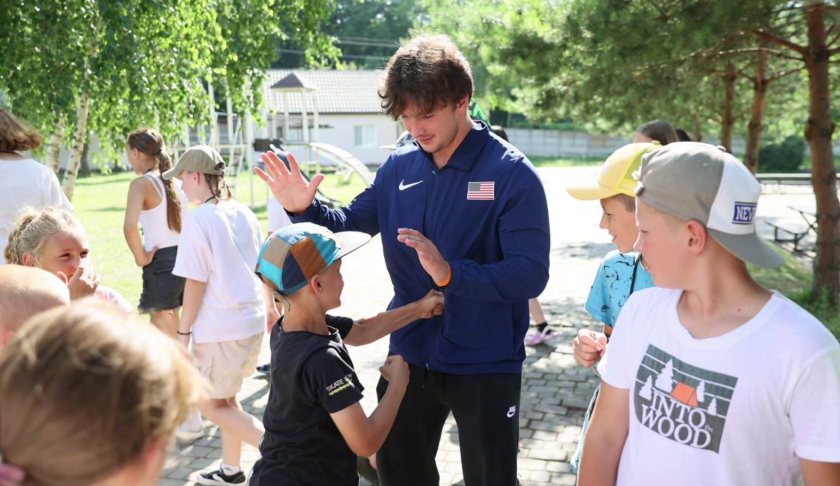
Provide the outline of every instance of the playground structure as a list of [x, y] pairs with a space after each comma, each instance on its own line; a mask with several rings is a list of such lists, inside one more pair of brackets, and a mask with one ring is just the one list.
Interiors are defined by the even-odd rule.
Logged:
[[[249, 111], [240, 117], [233, 113], [231, 98], [227, 99], [226, 113], [219, 113], [214, 110], [210, 114], [211, 124], [191, 127], [185, 124], [181, 136], [171, 148], [176, 158], [189, 146], [202, 143], [215, 147], [227, 162], [228, 172], [234, 191], [244, 183], [248, 184], [250, 196], [249, 204], [253, 207], [267, 202], [270, 195], [266, 186], [262, 191], [255, 190], [253, 167], [263, 166], [258, 154], [269, 150], [280, 151], [288, 150], [294, 153], [305, 175], [309, 177], [322, 171], [322, 157], [345, 182], [356, 172], [367, 185], [373, 181], [373, 173], [363, 162], [347, 151], [319, 140], [319, 121], [317, 89], [295, 73], [291, 73], [270, 87], [269, 95], [277, 97], [277, 101], [282, 100], [283, 112], [279, 113], [263, 110], [259, 126]], [[301, 107], [299, 116], [301, 135], [293, 142], [277, 139], [278, 128], [282, 127], [282, 133], [287, 135], [297, 128], [292, 126], [289, 108], [295, 97], [299, 97], [295, 106]], [[220, 130], [219, 119], [225, 119], [226, 131]], [[335, 201], [322, 194], [323, 201]], [[310, 113], [313, 122], [311, 131], [309, 126]], [[311, 114], [307, 109], [307, 104], [313, 108]], [[261, 201], [256, 197], [258, 193], [262, 195]], [[212, 97], [212, 86], [209, 90]]]

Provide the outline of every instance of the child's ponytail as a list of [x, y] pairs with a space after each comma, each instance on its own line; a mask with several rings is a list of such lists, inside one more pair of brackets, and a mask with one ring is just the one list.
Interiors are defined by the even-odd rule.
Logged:
[[[232, 198], [232, 192], [226, 181], [224, 176], [220, 175], [208, 174], [205, 176], [212, 194], [219, 200]], [[224, 190], [226, 197], [222, 196]]]
[[[181, 200], [178, 195], [173, 180], [163, 179], [167, 204], [167, 223], [169, 228], [173, 231], [180, 233], [182, 226], [182, 213]], [[155, 156], [157, 160], [157, 164], [161, 174], [165, 172], [173, 167], [172, 159], [162, 146]]]

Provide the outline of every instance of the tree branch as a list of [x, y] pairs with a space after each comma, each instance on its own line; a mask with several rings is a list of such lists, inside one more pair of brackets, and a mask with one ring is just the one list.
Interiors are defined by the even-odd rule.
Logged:
[[801, 67], [795, 68], [787, 70], [777, 73], [772, 76], [765, 79], [765, 85], [783, 78], [801, 71], [805, 69], [805, 65]]
[[751, 80], [749, 81], [755, 82], [755, 78], [747, 74], [742, 70], [736, 71], [729, 71], [717, 69], [718, 70], [711, 71], [711, 74], [715, 74], [723, 77], [732, 76], [738, 77], [744, 79]]
[[748, 48], [742, 48], [725, 51], [722, 51], [718, 54], [727, 56], [730, 55], [736, 55], [754, 53], [765, 52], [769, 55], [776, 57], [803, 62], [805, 61], [802, 57], [794, 56], [784, 53], [784, 52], [772, 49], [759, 47], [752, 47]]
[[808, 53], [808, 49], [805, 47], [786, 40], [780, 38], [776, 36], [760, 30], [755, 29], [750, 32], [772, 43], [786, 47], [799, 53], [805, 55]]

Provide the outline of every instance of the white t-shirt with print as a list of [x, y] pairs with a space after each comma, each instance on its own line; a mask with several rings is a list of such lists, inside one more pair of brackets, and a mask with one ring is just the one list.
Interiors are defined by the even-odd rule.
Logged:
[[201, 306], [192, 329], [194, 342], [199, 343], [228, 341], [246, 338], [264, 332], [266, 313], [261, 284], [254, 272], [262, 238], [259, 222], [251, 210], [242, 204], [232, 200], [225, 200], [215, 204], [203, 204], [188, 213], [183, 225], [173, 274], [207, 283]]
[[678, 320], [677, 305], [682, 291], [652, 288], [635, 293], [625, 305], [610, 341], [608, 352], [598, 367], [606, 384], [629, 391], [629, 432], [620, 461], [617, 486], [663, 484], [732, 486], [755, 485], [795, 485], [801, 478], [799, 458], [825, 462], [840, 462], [840, 345], [827, 329], [808, 312], [776, 293], [753, 319], [724, 335], [707, 339], [694, 339]]

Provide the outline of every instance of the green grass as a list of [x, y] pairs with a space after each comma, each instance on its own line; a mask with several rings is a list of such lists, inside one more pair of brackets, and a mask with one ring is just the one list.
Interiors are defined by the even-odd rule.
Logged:
[[555, 157], [533, 156], [528, 156], [528, 158], [535, 167], [574, 167], [599, 166], [604, 163], [605, 158], [601, 157], [581, 157], [577, 158], [569, 157]]
[[[97, 175], [78, 179], [73, 203], [77, 214], [85, 227], [88, 235], [94, 269], [102, 278], [102, 284], [114, 288], [129, 300], [134, 306], [138, 303], [141, 289], [141, 269], [137, 267], [125, 241], [122, 231], [128, 185], [135, 176], [132, 172], [107, 175]], [[333, 174], [327, 174], [320, 187], [323, 193], [346, 204], [366, 187], [360, 176], [354, 174], [347, 183]], [[256, 176], [253, 181], [255, 206], [252, 208], [265, 229], [267, 218], [266, 206], [267, 196], [264, 183]], [[234, 198], [246, 204], [250, 204], [251, 190], [248, 177], [243, 175], [238, 182]]]
[[[803, 160], [802, 169], [806, 170], [810, 170], [810, 169], [812, 165], [812, 159], [810, 155], [805, 155]], [[840, 157], [834, 157], [834, 164], [839, 170], [840, 168]], [[760, 161], [759, 164], [760, 166]]]

